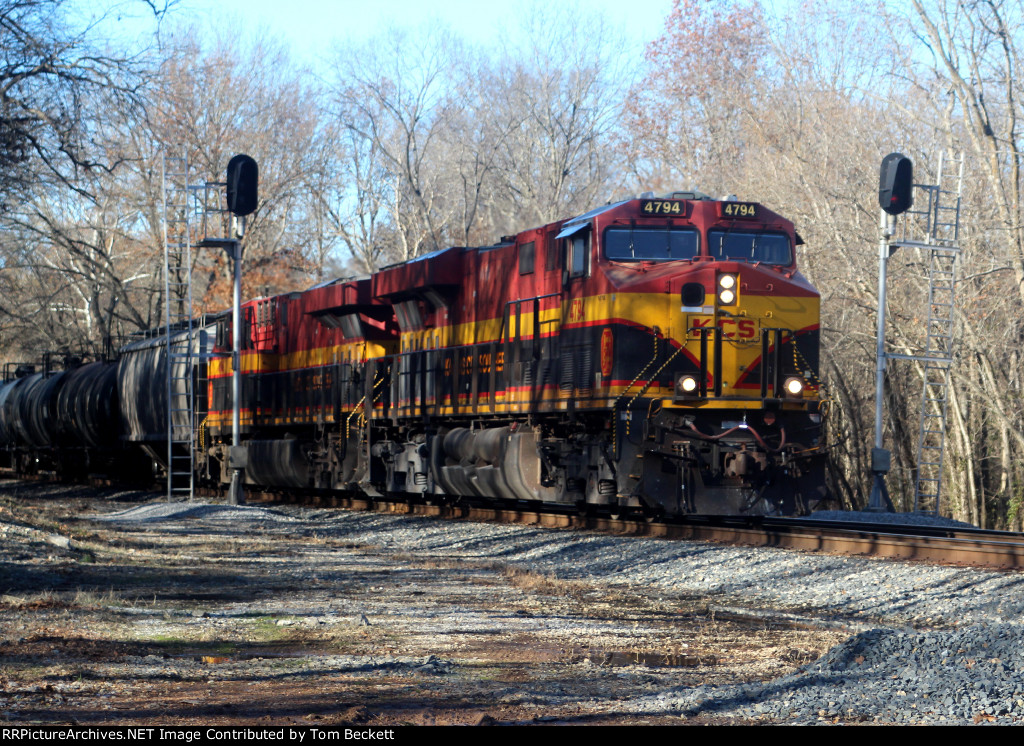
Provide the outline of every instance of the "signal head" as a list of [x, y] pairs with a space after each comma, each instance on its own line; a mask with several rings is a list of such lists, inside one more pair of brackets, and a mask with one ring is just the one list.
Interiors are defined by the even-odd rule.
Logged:
[[883, 159], [880, 171], [879, 194], [879, 203], [882, 210], [891, 215], [899, 215], [911, 207], [913, 203], [913, 173], [912, 160], [899, 153], [891, 153]]
[[227, 208], [234, 214], [238, 216], [248, 215], [255, 211], [258, 201], [258, 166], [255, 160], [246, 154], [237, 154], [230, 160], [227, 169]]

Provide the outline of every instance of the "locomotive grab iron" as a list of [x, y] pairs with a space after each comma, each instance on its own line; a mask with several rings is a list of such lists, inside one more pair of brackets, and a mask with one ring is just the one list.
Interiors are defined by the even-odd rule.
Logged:
[[[493, 246], [448, 248], [356, 278], [327, 282], [307, 290], [254, 300], [243, 305], [240, 403], [245, 482], [266, 488], [357, 491], [432, 500], [456, 498], [572, 505], [617, 513], [636, 509], [662, 515], [807, 513], [828, 497], [825, 485], [825, 403], [818, 378], [819, 295], [797, 270], [794, 225], [759, 203], [712, 199], [695, 191], [618, 201], [573, 218], [508, 236]], [[167, 467], [166, 349], [161, 336], [127, 345], [116, 363], [117, 395], [107, 390], [102, 406], [119, 405], [116, 417], [105, 416], [107, 454], [90, 456], [98, 438], [25, 437], [21, 419], [59, 399], [61, 387], [14, 378], [0, 386], [0, 434], [10, 468], [67, 471], [143, 448], [157, 464]], [[172, 426], [192, 433], [197, 478], [226, 485], [240, 453], [231, 458], [230, 318], [209, 316], [195, 337], [198, 420]]]

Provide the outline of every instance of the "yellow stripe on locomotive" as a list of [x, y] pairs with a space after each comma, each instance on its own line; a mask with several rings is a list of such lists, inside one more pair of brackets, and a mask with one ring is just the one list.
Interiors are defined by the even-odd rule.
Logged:
[[[596, 351], [590, 359], [607, 358], [603, 365], [593, 365], [594, 377], [581, 386], [551, 379], [538, 386], [514, 384], [505, 351], [510, 335], [503, 331], [503, 319], [402, 333], [401, 351], [408, 356], [428, 351], [438, 356], [442, 391], [397, 402], [398, 416], [415, 416], [424, 412], [440, 415], [454, 414], [453, 393], [462, 410], [484, 414], [513, 414], [531, 411], [563, 411], [571, 398], [578, 407], [589, 409], [611, 407], [619, 396], [643, 388], [645, 396], [666, 398], [665, 406], [732, 407], [757, 407], [766, 395], [794, 399], [793, 393], [781, 391], [783, 382], [770, 381], [765, 393], [759, 381], [743, 375], [756, 367], [766, 352], [772, 356], [779, 341], [792, 347], [794, 335], [817, 334], [818, 298], [751, 295], [733, 304], [733, 313], [720, 314], [712, 305], [698, 313], [684, 311], [663, 294], [620, 293], [573, 299], [535, 314], [532, 310], [520, 314], [519, 327], [528, 330], [516, 340], [521, 344], [558, 340], [574, 330], [588, 334]], [[652, 343], [651, 348], [628, 357], [616, 354], [616, 330], [645, 330]], [[666, 380], [665, 374], [685, 369], [684, 360], [704, 369], [706, 382], [703, 395], [698, 381], [692, 391], [684, 391], [679, 384], [685, 373]], [[474, 375], [480, 377], [474, 400], [473, 390], [444, 393], [444, 382], [456, 376], [455, 366], [463, 382]], [[801, 399], [817, 397], [811, 374], [797, 393]], [[666, 353], [653, 351], [656, 340], [662, 349], [672, 349], [665, 370], [658, 370]], [[646, 365], [650, 376], [631, 381]], [[720, 370], [718, 386], [712, 373]], [[443, 342], [450, 339], [456, 342], [449, 347]], [[539, 367], [536, 360], [525, 363]], [[492, 403], [491, 381], [495, 384]]]

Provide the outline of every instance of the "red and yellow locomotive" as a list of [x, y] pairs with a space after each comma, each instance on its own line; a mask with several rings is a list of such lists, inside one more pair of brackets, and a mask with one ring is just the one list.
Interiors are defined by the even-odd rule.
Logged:
[[[675, 193], [664, 197], [631, 199], [506, 238], [491, 247], [451, 247], [375, 273], [245, 304], [241, 433], [248, 451], [247, 482], [269, 486], [409, 494], [432, 499], [448, 496], [595, 506], [614, 513], [635, 509], [672, 514], [793, 514], [813, 509], [826, 496], [822, 393], [818, 382], [819, 295], [795, 268], [797, 238], [792, 223], [757, 203], [715, 200], [698, 193]], [[207, 475], [226, 481], [230, 432], [230, 357], [210, 364], [209, 406], [200, 458]]]

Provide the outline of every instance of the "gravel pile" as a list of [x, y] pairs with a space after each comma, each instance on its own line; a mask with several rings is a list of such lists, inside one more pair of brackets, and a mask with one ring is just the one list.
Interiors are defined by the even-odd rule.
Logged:
[[1024, 715], [1024, 630], [1018, 625], [975, 626], [948, 632], [910, 633], [880, 628], [856, 635], [792, 675], [764, 684], [667, 692], [637, 705], [655, 711], [670, 710], [691, 717], [701, 713], [745, 718], [782, 720], [788, 722], [825, 721], [879, 721], [901, 723], [1018, 722]]

